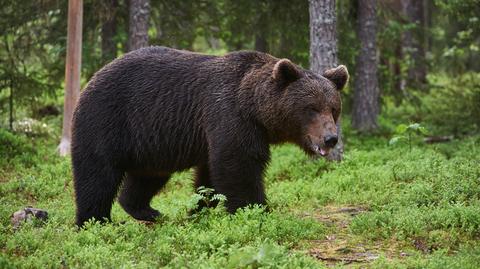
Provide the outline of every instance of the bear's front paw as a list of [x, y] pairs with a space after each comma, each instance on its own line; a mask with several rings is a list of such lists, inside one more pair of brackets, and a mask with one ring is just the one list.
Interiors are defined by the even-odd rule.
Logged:
[[150, 207], [142, 208], [132, 208], [124, 207], [125, 211], [129, 214], [134, 218], [138, 220], [144, 221], [148, 221], [152, 222], [156, 220], [159, 216], [160, 218], [161, 214], [158, 210], [156, 210]]

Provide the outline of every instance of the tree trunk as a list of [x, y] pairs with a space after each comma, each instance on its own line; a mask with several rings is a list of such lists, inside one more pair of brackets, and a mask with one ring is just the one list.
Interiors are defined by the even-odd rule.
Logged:
[[[325, 70], [337, 66], [337, 47], [336, 24], [336, 19], [335, 0], [309, 0], [310, 28], [310, 69], [321, 76]], [[344, 149], [340, 120], [337, 123], [337, 128], [339, 140], [337, 144], [327, 157], [330, 160], [340, 161], [342, 158]]]
[[268, 47], [268, 43], [266, 38], [268, 31], [268, 18], [270, 10], [268, 6], [268, 2], [262, 2], [259, 2], [259, 7], [260, 5], [256, 19], [255, 34], [255, 42], [254, 46], [256, 51], [264, 52], [268, 52], [269, 48]]
[[326, 69], [332, 68], [337, 66], [337, 48], [336, 25], [335, 0], [309, 0], [310, 24], [310, 66], [311, 70], [321, 75]]
[[104, 0], [103, 3], [104, 12], [102, 12], [105, 16], [102, 21], [101, 32], [101, 36], [102, 42], [101, 46], [102, 50], [102, 62], [106, 63], [116, 58], [117, 52], [117, 48], [116, 43], [114, 39], [116, 32], [117, 16], [116, 16], [118, 5], [118, 0]]
[[360, 51], [356, 61], [357, 63], [355, 79], [353, 104], [352, 127], [361, 131], [371, 131], [377, 128], [377, 117], [379, 113], [379, 92], [377, 74], [376, 39], [376, 0], [359, 0], [358, 11], [358, 34], [360, 41]]
[[255, 37], [255, 50], [257, 51], [264, 52], [268, 52], [268, 45], [266, 40], [263, 34], [264, 33], [257, 33]]
[[428, 41], [427, 41], [424, 28], [426, 23], [426, 14], [424, 10], [424, 1], [418, 0], [402, 0], [402, 11], [406, 18], [408, 23], [415, 24], [415, 28], [405, 32], [402, 37], [403, 52], [404, 56], [409, 56], [412, 64], [408, 70], [406, 84], [411, 87], [421, 87], [426, 81], [426, 77], [427, 71], [425, 59], [425, 47]]
[[403, 50], [401, 42], [400, 42], [396, 44], [395, 49], [395, 53], [396, 59], [394, 63], [393, 73], [394, 75], [394, 84], [395, 90], [394, 95], [395, 99], [394, 100], [396, 105], [400, 105], [404, 95], [405, 95], [406, 82], [402, 75], [402, 73], [401, 62], [403, 58]]
[[83, 0], [69, 0], [68, 17], [67, 46], [66, 64], [65, 73], [65, 91], [64, 104], [63, 127], [61, 142], [58, 148], [60, 156], [64, 156], [70, 153], [71, 131], [73, 113], [80, 91], [80, 79], [81, 57], [82, 35]]
[[10, 131], [13, 131], [13, 123], [14, 119], [13, 114], [14, 106], [13, 97], [14, 85], [12, 77], [10, 80], [10, 87], [9, 104], [9, 125]]
[[150, 0], [129, 0], [129, 31], [128, 50], [131, 51], [144, 47], [148, 46], [148, 30], [149, 26], [150, 4]]

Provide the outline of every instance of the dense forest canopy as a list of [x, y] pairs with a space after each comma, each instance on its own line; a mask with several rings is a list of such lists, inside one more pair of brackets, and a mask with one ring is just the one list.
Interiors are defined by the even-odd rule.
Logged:
[[[419, 104], [419, 98], [440, 84], [447, 84], [453, 92], [466, 84], [475, 85], [478, 79], [475, 75], [465, 76], [480, 71], [480, 4], [479, 0], [449, 1], [443, 0], [427, 1], [389, 0], [378, 2], [376, 36], [379, 87], [382, 104], [392, 102], [397, 106], [403, 103]], [[263, 0], [259, 1], [209, 0], [168, 1], [151, 0], [148, 32], [150, 45], [159, 45], [208, 53], [220, 54], [234, 50], [253, 49], [270, 53], [275, 56], [288, 58], [304, 67], [309, 68], [309, 5], [307, 0], [283, 1]], [[0, 43], [0, 124], [7, 127], [10, 109], [14, 118], [34, 117], [39, 108], [51, 104], [56, 104], [62, 99], [66, 46], [67, 16], [67, 1], [50, 0], [24, 1], [7, 0], [1, 6], [0, 28], [2, 39]], [[82, 87], [101, 66], [128, 51], [128, 4], [126, 0], [93, 1], [84, 0], [82, 67]], [[336, 2], [338, 49], [339, 63], [347, 65], [351, 74], [355, 74], [359, 52], [358, 29], [358, 1], [349, 0]], [[344, 91], [344, 109], [349, 114], [351, 110], [355, 77], [353, 75], [350, 90]], [[478, 89], [469, 88], [468, 93], [461, 93], [471, 99], [478, 98]], [[422, 120], [426, 117], [418, 110], [410, 120]], [[438, 109], [433, 105], [429, 109]], [[456, 104], [460, 107], [466, 104]]]

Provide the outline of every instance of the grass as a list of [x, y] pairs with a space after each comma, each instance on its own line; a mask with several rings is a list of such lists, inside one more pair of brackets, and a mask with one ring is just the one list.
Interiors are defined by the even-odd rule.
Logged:
[[[431, 145], [416, 144], [411, 151], [404, 145], [388, 146], [388, 138], [354, 136], [348, 142], [344, 162], [336, 163], [309, 159], [297, 147], [286, 145], [272, 148], [272, 161], [266, 174], [266, 187], [272, 212], [266, 214], [262, 208], [254, 207], [243, 210], [235, 215], [228, 215], [221, 207], [204, 211], [194, 216], [187, 216], [196, 198], [192, 188], [190, 171], [176, 174], [161, 194], [154, 198], [153, 205], [165, 215], [158, 223], [148, 224], [134, 221], [116, 203], [113, 208], [113, 223], [102, 225], [90, 223], [87, 229], [78, 231], [74, 225], [74, 206], [72, 180], [69, 160], [58, 157], [55, 153], [56, 139], [46, 136], [32, 138], [20, 134], [14, 135], [0, 128], [0, 268], [98, 267], [147, 268], [156, 267], [183, 268], [322, 268], [327, 266], [387, 268], [477, 268], [480, 261], [480, 138], [476, 136], [443, 144]], [[28, 222], [14, 232], [10, 223], [10, 214], [28, 205], [49, 210], [49, 219], [46, 223]]]

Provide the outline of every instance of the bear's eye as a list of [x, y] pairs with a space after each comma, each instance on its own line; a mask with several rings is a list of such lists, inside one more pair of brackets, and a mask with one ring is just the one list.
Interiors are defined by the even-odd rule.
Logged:
[[315, 113], [319, 113], [319, 110], [315, 107], [311, 107], [310, 106], [309, 111]]
[[338, 111], [334, 108], [332, 108], [332, 115], [334, 119], [335, 122], [337, 122], [339, 115]]

